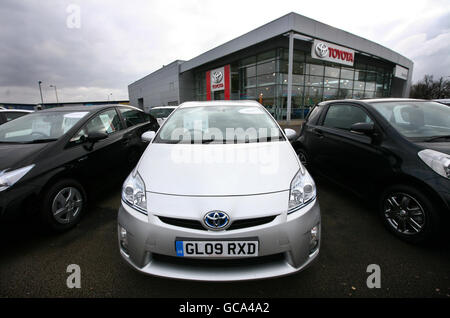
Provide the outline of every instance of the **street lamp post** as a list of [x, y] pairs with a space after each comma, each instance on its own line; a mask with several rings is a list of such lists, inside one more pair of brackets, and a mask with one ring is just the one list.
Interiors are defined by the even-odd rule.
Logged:
[[39, 88], [40, 92], [41, 102], [43, 108], [44, 106], [43, 97], [42, 93], [42, 89], [41, 87], [42, 81], [38, 81]]
[[57, 93], [57, 89], [56, 85], [51, 85], [48, 87], [53, 87], [54, 88], [56, 97], [57, 105], [59, 105], [58, 94]]

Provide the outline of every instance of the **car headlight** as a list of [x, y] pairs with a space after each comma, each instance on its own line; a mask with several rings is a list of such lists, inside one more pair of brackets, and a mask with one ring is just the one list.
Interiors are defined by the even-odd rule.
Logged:
[[124, 183], [122, 189], [122, 197], [123, 201], [138, 211], [142, 213], [147, 214], [147, 203], [146, 196], [145, 185], [142, 179], [135, 169], [127, 178]]
[[0, 172], [0, 192], [5, 190], [13, 185], [17, 182], [35, 166], [34, 164], [28, 166], [14, 170], [10, 171], [5, 170]]
[[450, 179], [450, 155], [433, 150], [429, 149], [426, 149], [419, 152], [418, 155], [430, 168], [440, 175], [449, 179]]
[[289, 198], [288, 213], [293, 212], [312, 201], [316, 196], [316, 187], [314, 182], [307, 170], [301, 167], [291, 182]]

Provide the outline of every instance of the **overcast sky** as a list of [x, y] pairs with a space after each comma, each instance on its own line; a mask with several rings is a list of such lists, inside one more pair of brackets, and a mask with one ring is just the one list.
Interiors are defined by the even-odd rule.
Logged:
[[[114, 99], [128, 99], [127, 85], [176, 59], [187, 60], [290, 12], [295, 12], [376, 42], [394, 50], [414, 61], [413, 82], [428, 74], [436, 76], [450, 76], [450, 0], [425, 1], [404, 1], [392, 0], [363, 1], [343, 0], [327, 1], [239, 0], [213, 1], [209, 0], [117, 1], [105, 0], [91, 1], [46, 1], [2, 0], [0, 7], [0, 102], [40, 102], [38, 80], [42, 81], [44, 102], [56, 102], [54, 91], [49, 85], [57, 85], [60, 101], [108, 100], [108, 95]], [[78, 20], [77, 8], [81, 9]]]

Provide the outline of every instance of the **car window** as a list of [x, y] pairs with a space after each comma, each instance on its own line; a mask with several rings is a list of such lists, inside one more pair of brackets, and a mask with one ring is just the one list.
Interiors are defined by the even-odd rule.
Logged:
[[133, 126], [150, 121], [149, 117], [144, 113], [141, 111], [129, 108], [124, 107], [120, 107], [120, 111], [126, 123], [126, 126], [129, 127]]
[[350, 130], [352, 125], [356, 123], [374, 123], [364, 110], [356, 106], [350, 105], [338, 104], [330, 105], [323, 123], [323, 126], [333, 128], [343, 129], [346, 130]]
[[324, 108], [321, 106], [315, 106], [308, 116], [307, 120], [309, 124], [316, 125], [321, 113], [321, 110]]
[[7, 122], [12, 120], [23, 116], [27, 114], [28, 113], [18, 112], [5, 112], [5, 117]]
[[101, 113], [90, 119], [86, 125], [77, 133], [71, 138], [70, 143], [78, 144], [83, 142], [87, 137], [89, 133], [96, 132], [111, 134], [119, 130], [123, 129], [122, 124], [118, 115], [115, 109], [111, 109]]
[[58, 111], [44, 111], [31, 113], [4, 124], [0, 128], [0, 142], [11, 142], [28, 143], [38, 141], [52, 140], [60, 138], [80, 120], [89, 113], [87, 112], [79, 112], [56, 110]]
[[450, 134], [450, 108], [440, 103], [424, 101], [389, 101], [387, 102], [380, 102], [372, 103], [372, 105], [395, 129], [407, 138], [427, 138], [432, 137], [445, 136]]
[[156, 118], [166, 118], [173, 112], [175, 108], [167, 107], [163, 108], [150, 109], [149, 114]]
[[238, 143], [263, 142], [276, 141], [285, 140], [278, 126], [275, 121], [262, 107], [257, 106], [223, 105], [219, 106], [199, 106], [179, 108], [170, 116], [162, 127], [154, 142], [159, 143]]

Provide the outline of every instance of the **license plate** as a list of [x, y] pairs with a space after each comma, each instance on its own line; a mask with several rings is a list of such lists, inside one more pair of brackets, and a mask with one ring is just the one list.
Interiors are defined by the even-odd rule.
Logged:
[[253, 257], [258, 256], [258, 241], [194, 241], [189, 240], [185, 241], [176, 241], [176, 255], [182, 257]]

